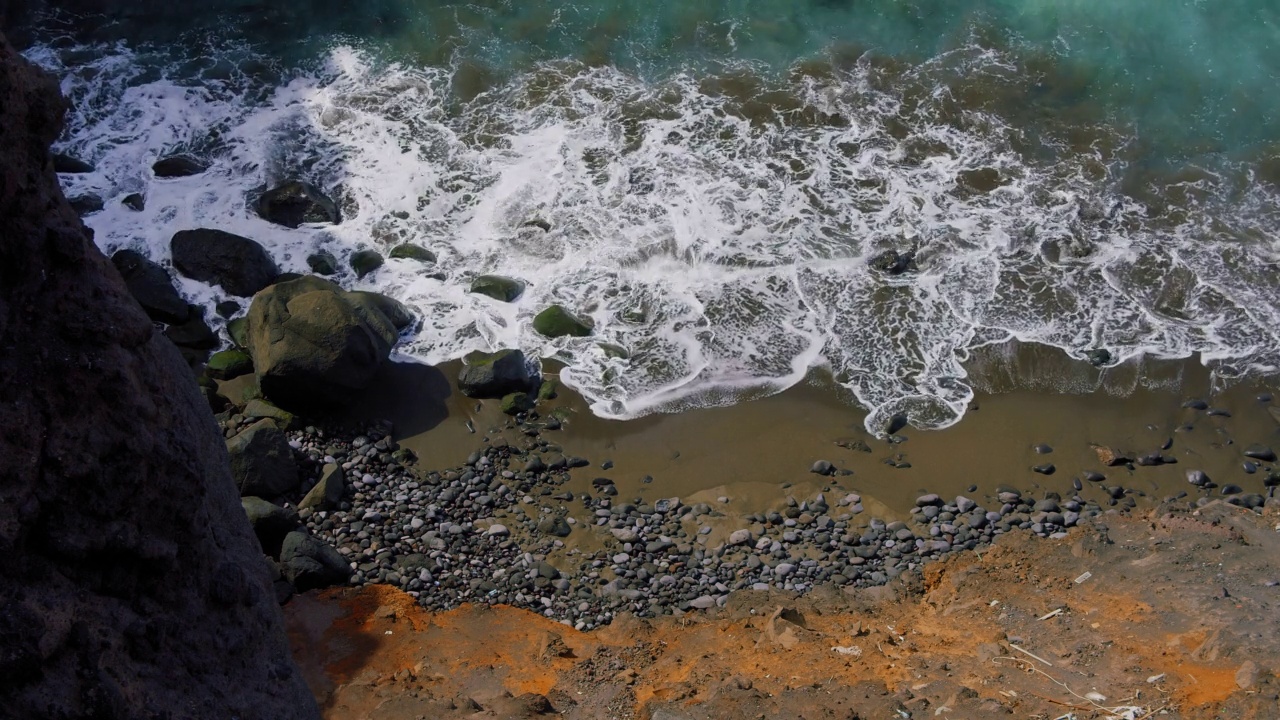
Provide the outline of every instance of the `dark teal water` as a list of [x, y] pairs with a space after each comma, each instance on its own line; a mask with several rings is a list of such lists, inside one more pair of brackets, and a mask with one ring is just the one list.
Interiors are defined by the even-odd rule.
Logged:
[[[436, 362], [481, 346], [514, 345], [568, 362], [564, 379], [588, 396], [602, 415], [625, 417], [786, 388], [815, 366], [828, 366], [877, 423], [897, 411], [928, 427], [954, 423], [972, 397], [963, 364], [972, 348], [1013, 338], [1054, 345], [1082, 359], [1103, 348], [1114, 358], [1199, 355], [1225, 378], [1280, 368], [1280, 208], [1280, 5], [1247, 0], [740, 0], [736, 2], [376, 1], [363, 3], [307, 2], [91, 20], [60, 18], [45, 22], [29, 55], [59, 73], [76, 106], [64, 144], [99, 163], [96, 175], [66, 179], [72, 190], [113, 197], [145, 189], [155, 200], [141, 216], [112, 205], [90, 221], [104, 247], [138, 246], [164, 261], [168, 235], [194, 224], [222, 226], [257, 238], [291, 268], [318, 246], [340, 254], [409, 240], [435, 249], [439, 265], [425, 270], [396, 263], [357, 284], [391, 292], [429, 318], [403, 345], [405, 354]], [[300, 174], [339, 195], [350, 211], [342, 226], [281, 233], [246, 213], [246, 200], [268, 183]], [[549, 342], [529, 330], [530, 317], [551, 301], [567, 305], [596, 322], [593, 340]], [[210, 178], [159, 184], [145, 171], [149, 158], [172, 151], [195, 152], [217, 161]], [[501, 272], [528, 282], [528, 293], [512, 306], [493, 305], [465, 293], [471, 276]], [[916, 265], [900, 276], [872, 270], [867, 259], [887, 250], [915, 252]], [[216, 291], [188, 282], [190, 297], [216, 300]], [[599, 349], [599, 340], [628, 349], [626, 358]], [[529, 232], [530, 219], [548, 222], [552, 232]]]

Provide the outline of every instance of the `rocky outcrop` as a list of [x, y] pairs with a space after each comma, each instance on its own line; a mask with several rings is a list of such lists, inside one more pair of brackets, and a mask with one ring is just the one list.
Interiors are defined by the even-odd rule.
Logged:
[[408, 317], [408, 311], [393, 300], [368, 293], [348, 293], [334, 283], [312, 276], [275, 284], [255, 297], [249, 311], [248, 347], [264, 395], [287, 407], [310, 407], [341, 404], [370, 384], [398, 337], [397, 323], [384, 312], [384, 304], [400, 321]]
[[175, 347], [157, 333], [109, 260], [101, 254], [59, 190], [49, 147], [60, 131], [65, 106], [55, 81], [32, 68], [0, 38], [0, 253], [0, 463], [0, 713], [7, 718], [164, 718], [231, 717], [317, 718], [317, 708], [289, 654], [269, 569], [251, 532], [230, 475], [225, 447], [204, 400]]

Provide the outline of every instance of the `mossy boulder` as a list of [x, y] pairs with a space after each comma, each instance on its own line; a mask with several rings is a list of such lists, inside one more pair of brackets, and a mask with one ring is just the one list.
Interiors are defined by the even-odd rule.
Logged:
[[496, 275], [483, 275], [476, 277], [473, 281], [470, 289], [472, 293], [482, 294], [502, 302], [511, 302], [518, 298], [525, 288], [525, 283], [508, 277]]
[[388, 356], [399, 335], [395, 323], [366, 296], [354, 296], [333, 283], [314, 276], [305, 277], [274, 285], [255, 296], [249, 311], [248, 348], [265, 396], [286, 408], [340, 405], [351, 399], [356, 392], [368, 386]]
[[558, 381], [551, 379], [547, 379], [542, 382], [537, 393], [537, 398], [538, 402], [542, 402], [554, 399], [558, 396], [558, 389], [559, 385]]
[[252, 360], [248, 354], [238, 348], [215, 353], [208, 359], [207, 370], [210, 377], [221, 380], [230, 380], [253, 372], [253, 365]]
[[586, 337], [592, 334], [592, 327], [587, 321], [576, 316], [560, 305], [552, 305], [537, 315], [533, 321], [533, 329], [540, 334], [549, 338], [555, 338], [568, 336], [577, 337]]
[[399, 301], [379, 293], [364, 291], [352, 291], [347, 294], [352, 301], [365, 306], [369, 309], [380, 312], [390, 320], [397, 330], [402, 330], [412, 324], [414, 319], [412, 313]]
[[294, 414], [280, 408], [261, 398], [253, 398], [248, 401], [242, 411], [243, 416], [252, 419], [271, 419], [282, 429], [299, 429], [300, 423]]
[[500, 398], [516, 392], [525, 392], [533, 388], [537, 380], [536, 374], [531, 372], [530, 365], [521, 351], [510, 349], [491, 353], [475, 352], [466, 356], [458, 381], [459, 390], [464, 395], [475, 398]]
[[241, 317], [229, 320], [226, 327], [229, 338], [236, 347], [243, 348], [247, 348], [248, 344], [248, 317]]
[[513, 416], [533, 409], [535, 405], [534, 401], [526, 392], [519, 392], [506, 395], [502, 399], [500, 407], [501, 411], [505, 414]]
[[307, 263], [312, 272], [319, 275], [330, 276], [337, 274], [339, 269], [337, 258], [332, 253], [325, 251], [321, 251], [308, 256]]
[[393, 259], [406, 259], [418, 261], [424, 263], [435, 263], [437, 259], [436, 254], [430, 250], [410, 243], [403, 243], [393, 248], [390, 252], [389, 257]]
[[376, 251], [372, 250], [361, 250], [352, 254], [350, 258], [350, 265], [355, 272], [358, 278], [362, 278], [381, 267], [384, 263], [384, 259], [382, 255]]

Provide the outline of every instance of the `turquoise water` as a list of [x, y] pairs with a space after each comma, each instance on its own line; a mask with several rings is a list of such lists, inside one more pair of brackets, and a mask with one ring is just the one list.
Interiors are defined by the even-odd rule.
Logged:
[[[1280, 10], [1268, 2], [1168, 0], [646, 2], [378, 2], [349, 10], [305, 3], [235, 12], [46, 23], [29, 55], [62, 75], [75, 107], [64, 145], [98, 163], [96, 174], [66, 178], [70, 191], [117, 197], [145, 190], [149, 209], [135, 214], [112, 204], [88, 220], [104, 248], [136, 247], [165, 262], [169, 235], [192, 225], [218, 226], [259, 239], [285, 267], [301, 269], [306, 253], [322, 247], [338, 254], [409, 241], [432, 247], [440, 262], [426, 269], [396, 261], [356, 285], [391, 293], [418, 309], [426, 321], [401, 345], [405, 356], [436, 362], [479, 348], [510, 344], [567, 361], [564, 380], [583, 392], [602, 416], [627, 417], [780, 390], [827, 366], [878, 428], [889, 414], [906, 411], [919, 426], [945, 426], [961, 417], [972, 395], [963, 365], [971, 349], [1012, 338], [1057, 346], [1082, 359], [1101, 347], [1114, 357], [1201, 355], [1223, 378], [1280, 368], [1280, 245], [1276, 187], [1280, 180]], [[285, 231], [253, 218], [245, 201], [271, 183], [297, 174], [324, 186], [347, 206], [342, 226]], [[565, 304], [596, 322], [592, 340], [547, 341], [528, 329], [531, 316], [551, 301]], [[209, 175], [160, 183], [145, 172], [151, 158], [172, 151], [195, 152], [216, 162]], [[513, 305], [490, 303], [465, 292], [471, 277], [488, 271], [519, 277], [531, 288]], [[915, 266], [899, 276], [873, 270], [868, 259], [888, 250], [915, 253]], [[216, 291], [187, 281], [182, 289], [193, 299], [217, 300]], [[599, 348], [600, 341], [628, 349], [625, 359]]]

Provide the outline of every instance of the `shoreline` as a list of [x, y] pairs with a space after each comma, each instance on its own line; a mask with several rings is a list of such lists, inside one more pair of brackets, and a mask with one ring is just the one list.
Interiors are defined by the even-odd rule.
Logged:
[[[860, 417], [818, 384], [744, 404], [618, 423], [585, 416], [581, 399], [568, 392], [512, 419], [500, 413], [497, 402], [468, 399], [456, 391], [456, 367], [392, 365], [346, 416], [396, 429], [388, 436], [320, 436], [314, 428], [289, 434], [311, 478], [300, 489], [307, 493], [324, 463], [340, 464], [351, 482], [339, 509], [301, 513], [302, 524], [354, 564], [350, 585], [388, 584], [406, 591], [428, 610], [447, 610], [468, 602], [521, 607], [585, 631], [610, 623], [620, 612], [645, 617], [720, 607], [735, 590], [808, 591], [827, 585], [850, 588], [880, 585], [937, 560], [989, 545], [996, 537], [1020, 531], [1053, 538], [1104, 513], [1179, 501], [1189, 508], [1216, 498], [1259, 508], [1272, 492], [1274, 462], [1261, 462], [1251, 476], [1241, 468], [1243, 450], [1280, 436], [1259, 386], [1240, 385], [1212, 398], [1213, 406], [1185, 400], [1188, 388], [1208, 387], [1208, 374], [1188, 361], [1159, 365], [1151, 374], [1159, 379], [1121, 399], [1107, 394], [1051, 394], [1039, 389], [986, 393], [963, 423], [942, 431], [901, 430], [898, 437], [883, 441], [861, 433]], [[1041, 370], [1055, 361], [1033, 351], [1008, 353], [1002, 373], [1026, 361]], [[1197, 469], [1216, 482], [1198, 489], [1186, 480]], [[413, 451], [418, 462], [406, 464], [388, 454], [399, 447]], [[1031, 463], [1058, 465], [1051, 476], [1030, 471]], [[1048, 442], [1053, 452], [1039, 453], [1035, 445]], [[1107, 478], [1081, 482], [1090, 471]]]

